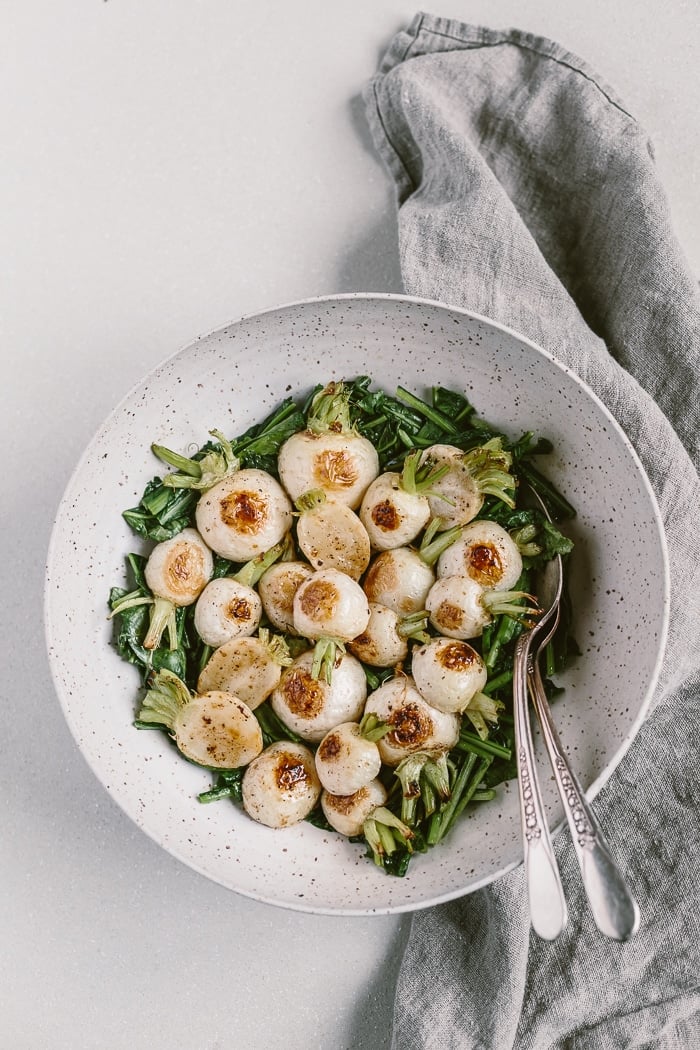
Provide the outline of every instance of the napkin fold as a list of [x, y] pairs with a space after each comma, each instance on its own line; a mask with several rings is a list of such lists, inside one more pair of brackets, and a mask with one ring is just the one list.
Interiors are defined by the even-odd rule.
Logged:
[[556, 43], [516, 30], [497, 31], [420, 13], [394, 38], [364, 97], [374, 142], [396, 186], [401, 271], [406, 292], [473, 310], [510, 326], [549, 350], [579, 374], [601, 398], [634, 443], [659, 501], [668, 542], [672, 577], [672, 610], [667, 652], [650, 713], [628, 753], [596, 800], [596, 809], [642, 909], [642, 925], [635, 939], [622, 945], [602, 937], [589, 914], [569, 836], [563, 832], [555, 843], [572, 915], [568, 929], [552, 944], [530, 934], [522, 867], [482, 891], [414, 916], [397, 984], [392, 1045], [397, 1050], [469, 1048], [555, 1050], [621, 1050], [628, 1047], [676, 1050], [700, 1046], [700, 795], [697, 772], [700, 749], [700, 559], [698, 552], [700, 505], [700, 295], [674, 233], [649, 138], [612, 89], [589, 66]]

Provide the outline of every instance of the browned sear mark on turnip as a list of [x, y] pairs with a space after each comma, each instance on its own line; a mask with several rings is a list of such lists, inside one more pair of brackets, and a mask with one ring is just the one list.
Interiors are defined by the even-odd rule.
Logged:
[[299, 604], [303, 614], [313, 619], [322, 621], [329, 618], [335, 613], [340, 596], [335, 585], [327, 580], [320, 579], [311, 581], [301, 592]]
[[389, 500], [385, 499], [376, 504], [372, 509], [371, 513], [371, 517], [376, 526], [386, 531], [394, 531], [399, 527], [401, 520], [399, 515], [393, 503]]
[[461, 671], [469, 669], [475, 662], [477, 655], [470, 645], [457, 641], [447, 645], [437, 651], [437, 660], [444, 667], [449, 670]]
[[324, 691], [321, 684], [302, 668], [296, 668], [288, 673], [284, 678], [281, 686], [290, 712], [302, 718], [313, 718], [319, 714], [324, 705]]
[[268, 509], [266, 500], [254, 492], [248, 491], [237, 491], [223, 497], [220, 501], [221, 520], [227, 525], [235, 528], [240, 532], [255, 534], [260, 531], [267, 518]]
[[282, 752], [278, 758], [275, 769], [275, 778], [279, 789], [283, 791], [294, 790], [297, 785], [304, 784], [309, 780], [309, 774], [304, 764], [299, 761], [298, 757], [287, 752]]
[[447, 601], [443, 601], [439, 606], [436, 617], [443, 628], [455, 630], [460, 628], [463, 618], [463, 611], [459, 606]]
[[328, 449], [318, 453], [315, 458], [315, 467], [314, 472], [320, 483], [326, 486], [341, 488], [353, 486], [358, 478], [358, 471], [348, 451]]
[[432, 721], [416, 703], [408, 703], [392, 713], [387, 722], [393, 727], [386, 738], [389, 743], [393, 743], [401, 747], [418, 746], [431, 735], [433, 728]]
[[496, 547], [491, 544], [484, 543], [473, 546], [470, 550], [468, 557], [468, 565], [469, 575], [482, 583], [497, 583], [503, 575], [503, 566], [501, 557]]

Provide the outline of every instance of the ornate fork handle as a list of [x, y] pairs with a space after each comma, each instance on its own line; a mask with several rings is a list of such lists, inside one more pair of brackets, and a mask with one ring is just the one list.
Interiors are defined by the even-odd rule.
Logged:
[[565, 927], [568, 915], [557, 863], [553, 850], [537, 777], [533, 744], [529, 715], [526, 683], [531, 632], [524, 632], [519, 638], [515, 648], [513, 685], [514, 693], [515, 737], [525, 870], [532, 927], [539, 936], [548, 940], [556, 938]]
[[550, 712], [537, 661], [528, 659], [528, 682], [558, 788], [562, 798], [584, 886], [596, 924], [602, 933], [612, 938], [623, 941], [632, 937], [638, 928], [640, 916], [639, 909], [619, 868], [612, 856], [601, 828], [568, 762]]

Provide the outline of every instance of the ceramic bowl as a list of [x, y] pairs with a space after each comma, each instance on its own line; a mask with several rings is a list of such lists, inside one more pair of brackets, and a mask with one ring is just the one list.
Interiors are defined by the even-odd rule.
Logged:
[[[341, 914], [389, 913], [420, 908], [471, 892], [502, 875], [523, 860], [515, 785], [501, 785], [498, 799], [474, 809], [444, 845], [414, 859], [405, 878], [390, 877], [367, 860], [362, 847], [305, 823], [278, 832], [256, 824], [229, 803], [199, 805], [196, 795], [211, 786], [211, 774], [183, 761], [160, 732], [138, 732], [132, 724], [140, 684], [137, 670], [120, 659], [112, 646], [106, 603], [110, 586], [125, 583], [125, 553], [141, 549], [120, 514], [138, 501], [146, 483], [160, 470], [149, 449], [154, 441], [179, 450], [203, 444], [213, 426], [233, 436], [264, 416], [291, 392], [303, 396], [318, 382], [366, 374], [389, 392], [399, 383], [423, 396], [434, 383], [464, 391], [481, 415], [514, 437], [531, 428], [555, 445], [544, 470], [579, 511], [567, 531], [577, 543], [572, 566], [576, 637], [583, 652], [561, 682], [566, 690], [555, 706], [556, 721], [575, 768], [590, 798], [600, 789], [632, 741], [650, 700], [662, 657], [668, 613], [668, 570], [661, 521], [651, 488], [630, 442], [595, 395], [570, 371], [526, 339], [486, 319], [436, 303], [396, 296], [357, 294], [304, 301], [245, 318], [203, 338], [174, 355], [139, 383], [110, 415], [81, 458], [59, 508], [49, 552], [46, 589], [46, 625], [49, 656], [58, 696], [78, 747], [107, 791], [137, 824], [171, 854], [209, 878], [246, 896], [294, 909]], [[544, 796], [555, 828], [563, 817], [547, 771]]]

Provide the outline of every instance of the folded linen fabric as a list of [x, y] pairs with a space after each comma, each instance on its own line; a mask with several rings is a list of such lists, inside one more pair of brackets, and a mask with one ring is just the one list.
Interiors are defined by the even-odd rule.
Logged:
[[672, 577], [671, 626], [666, 657], [649, 716], [626, 756], [596, 800], [596, 808], [642, 909], [642, 925], [635, 939], [622, 945], [602, 937], [590, 918], [567, 833], [559, 835], [556, 847], [571, 909], [569, 928], [551, 944], [530, 934], [522, 867], [482, 891], [415, 915], [398, 979], [393, 1030], [394, 1050], [488, 1048], [619, 1050], [627, 1047], [686, 1048], [700, 1046], [700, 885], [696, 859], [700, 852], [700, 794], [696, 770], [700, 744], [700, 557], [697, 544], [700, 527], [700, 295], [674, 235], [648, 137], [615, 94], [587, 65], [557, 44], [519, 31], [496, 31], [419, 13], [407, 30], [396, 35], [364, 96], [374, 142], [396, 185], [400, 260], [406, 292], [467, 308], [510, 326], [549, 350], [577, 372], [602, 399], [633, 442], [656, 492], [667, 533]]

